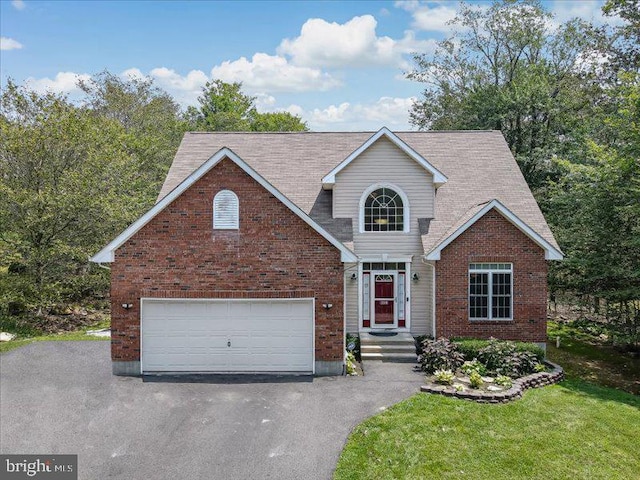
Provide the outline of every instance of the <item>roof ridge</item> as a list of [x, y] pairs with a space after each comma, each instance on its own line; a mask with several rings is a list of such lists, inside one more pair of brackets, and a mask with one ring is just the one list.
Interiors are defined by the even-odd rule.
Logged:
[[[294, 131], [290, 132], [265, 132], [243, 131], [188, 131], [184, 134], [197, 135], [304, 135], [327, 134], [374, 134], [378, 131], [359, 130], [357, 131], [310, 131], [298, 132]], [[498, 130], [389, 130], [394, 133], [399, 134], [438, 134], [453, 133], [466, 134], [489, 133], [502, 133]]]

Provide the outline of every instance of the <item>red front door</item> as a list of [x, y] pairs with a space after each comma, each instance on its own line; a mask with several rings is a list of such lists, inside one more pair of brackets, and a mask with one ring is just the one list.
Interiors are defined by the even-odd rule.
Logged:
[[381, 326], [392, 327], [395, 323], [395, 275], [386, 273], [384, 274], [374, 274], [374, 326]]

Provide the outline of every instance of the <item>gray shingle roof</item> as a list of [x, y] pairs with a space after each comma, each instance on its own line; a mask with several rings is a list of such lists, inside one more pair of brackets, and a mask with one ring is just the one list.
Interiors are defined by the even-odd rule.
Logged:
[[[160, 200], [199, 166], [224, 146], [230, 148], [276, 188], [342, 242], [351, 243], [352, 228], [350, 219], [331, 219], [331, 193], [322, 190], [321, 179], [376, 132], [237, 133], [197, 133], [185, 134], [160, 193]], [[557, 248], [557, 244], [501, 133], [497, 131], [439, 131], [435, 132], [393, 132], [449, 178], [437, 191], [434, 218], [428, 224], [428, 233], [422, 224], [421, 231], [425, 252], [429, 251], [469, 218], [469, 213], [479, 205], [494, 199], [498, 200], [552, 245]]]

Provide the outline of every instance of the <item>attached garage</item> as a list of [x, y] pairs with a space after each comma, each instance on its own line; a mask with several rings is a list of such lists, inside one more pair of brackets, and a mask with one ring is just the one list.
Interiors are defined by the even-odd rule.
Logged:
[[164, 372], [294, 372], [314, 373], [314, 299], [155, 299], [143, 298], [141, 302], [141, 369], [143, 373]]

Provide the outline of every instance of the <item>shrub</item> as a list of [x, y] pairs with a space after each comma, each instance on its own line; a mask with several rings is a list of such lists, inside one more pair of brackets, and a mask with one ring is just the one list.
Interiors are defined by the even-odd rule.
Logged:
[[452, 385], [454, 380], [455, 376], [451, 370], [436, 370], [434, 373], [436, 383], [447, 385]]
[[476, 389], [481, 387], [483, 383], [482, 376], [477, 371], [473, 371], [469, 376], [469, 380], [471, 388], [476, 388]]
[[352, 352], [348, 351], [346, 354], [346, 371], [347, 375], [357, 375], [356, 366], [355, 364], [356, 360], [354, 355]]
[[539, 363], [534, 366], [534, 371], [537, 372], [537, 373], [546, 371], [546, 368], [544, 364], [540, 363]]
[[462, 372], [466, 374], [466, 375], [470, 375], [474, 371], [479, 373], [482, 375], [486, 374], [486, 367], [476, 359], [470, 361], [465, 361], [461, 368]]
[[[460, 338], [452, 340], [458, 345], [458, 350], [462, 353], [465, 359], [479, 359], [479, 355], [480, 351], [490, 345], [492, 341], [497, 341], [494, 339], [487, 340], [475, 339]], [[515, 351], [523, 351], [532, 353], [538, 360], [538, 362], [542, 362], [545, 357], [545, 351], [541, 347], [534, 343], [524, 342], [509, 342], [515, 345]]]
[[479, 351], [478, 358], [486, 367], [489, 372], [497, 374], [506, 375], [516, 378], [534, 372], [536, 367], [539, 362], [535, 354], [526, 350], [519, 350], [515, 342], [505, 341], [490, 339], [487, 346]]
[[436, 340], [427, 339], [422, 342], [422, 352], [417, 359], [421, 364], [422, 370], [427, 373], [431, 373], [437, 370], [450, 370], [455, 371], [463, 362], [463, 356], [458, 350], [457, 345], [444, 338]]
[[500, 375], [495, 378], [495, 382], [496, 384], [504, 387], [509, 388], [513, 385], [512, 379], [508, 376], [504, 375]]

